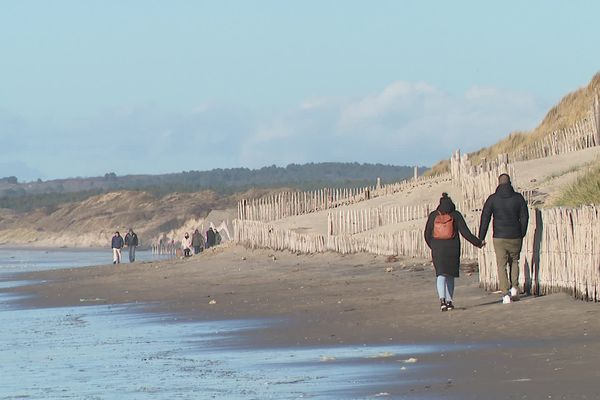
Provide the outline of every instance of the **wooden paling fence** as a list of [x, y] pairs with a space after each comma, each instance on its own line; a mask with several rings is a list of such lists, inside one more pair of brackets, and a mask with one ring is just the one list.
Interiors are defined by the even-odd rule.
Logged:
[[287, 217], [300, 215], [356, 203], [378, 197], [414, 189], [418, 187], [444, 181], [450, 181], [450, 175], [442, 175], [434, 177], [421, 177], [414, 179], [386, 185], [358, 188], [334, 189], [327, 188], [313, 191], [284, 192], [262, 198], [250, 200], [244, 199], [238, 202], [238, 220], [272, 221]]
[[258, 221], [252, 221], [234, 220], [234, 241], [251, 248], [267, 248], [275, 250], [287, 250], [299, 253], [318, 253], [326, 250], [325, 246], [326, 242], [323, 235], [319, 235], [303, 234], [276, 227], [271, 224]]
[[[355, 236], [351, 235], [333, 235], [303, 234], [280, 228], [266, 222], [234, 220], [234, 238], [235, 242], [251, 248], [265, 248], [277, 250], [287, 250], [299, 253], [315, 253], [331, 251], [343, 254], [349, 254], [361, 252], [366, 252], [379, 255], [393, 255], [410, 257], [429, 258], [431, 254], [425, 242], [423, 235], [423, 230], [407, 230], [391, 233], [375, 233], [368, 235]], [[460, 239], [464, 242], [461, 248], [462, 257], [473, 260], [477, 258], [478, 249]]]
[[552, 134], [544, 137], [537, 141], [530, 144], [511, 153], [510, 157], [512, 161], [522, 161], [546, 157], [568, 153], [594, 147], [600, 145], [600, 108], [597, 97], [594, 106], [587, 117], [577, 122], [571, 127], [553, 132]]
[[244, 220], [271, 221], [287, 217], [299, 215], [332, 208], [370, 198], [370, 194], [375, 188], [362, 188], [330, 189], [326, 188], [320, 190], [304, 192], [285, 192], [257, 199], [249, 200], [241, 200], [238, 204], [238, 219]]
[[[412, 230], [406, 230], [390, 233], [375, 233], [363, 236], [355, 236], [345, 235], [328, 237], [328, 250], [344, 254], [363, 252], [380, 255], [391, 255], [429, 259], [431, 256], [431, 252], [424, 239], [423, 230], [414, 229]], [[477, 253], [479, 250], [461, 238], [461, 256], [463, 259], [476, 260], [478, 256]]]
[[[556, 292], [567, 292], [577, 298], [592, 301], [600, 301], [600, 210], [592, 206], [575, 209], [558, 208], [539, 210], [530, 208], [530, 221], [527, 235], [524, 239], [520, 262], [520, 285], [522, 290], [535, 294], [546, 294]], [[423, 230], [408, 230], [390, 233], [376, 233], [365, 235], [331, 235], [303, 234], [280, 228], [264, 222], [235, 220], [234, 225], [236, 242], [252, 248], [267, 248], [277, 250], [287, 250], [299, 253], [318, 253], [329, 251], [345, 254], [364, 252], [387, 256], [391, 255], [424, 258], [430, 258], [430, 251], [423, 238]], [[488, 246], [480, 250], [461, 239], [462, 243], [461, 251], [463, 259], [478, 259], [480, 284], [487, 290], [496, 290], [498, 286], [496, 261], [491, 234], [487, 238]]]
[[461, 155], [459, 150], [454, 152], [451, 158], [451, 175], [454, 183], [461, 188], [461, 192], [463, 196], [463, 211], [476, 210], [481, 209], [487, 197], [496, 190], [498, 176], [503, 173], [509, 173], [514, 186], [516, 182], [514, 166], [508, 162], [507, 154], [498, 155], [498, 161], [490, 162], [485, 162], [477, 166], [472, 166], [467, 154]]
[[[594, 105], [586, 118], [582, 119], [569, 128], [554, 132], [550, 135], [546, 136], [539, 140], [509, 154], [501, 154], [496, 161], [484, 161], [479, 165], [473, 166], [467, 155], [461, 155], [460, 151], [454, 152], [450, 160], [450, 174], [454, 183], [460, 187], [468, 210], [475, 210], [480, 209], [488, 195], [494, 192], [497, 185], [497, 177], [503, 173], [507, 173], [511, 176], [512, 184], [516, 187], [517, 178], [512, 162], [547, 157], [581, 150], [600, 145], [600, 101], [596, 96]], [[526, 198], [531, 202], [531, 192]]]
[[[563, 208], [541, 209], [530, 209], [530, 220], [527, 235], [524, 239], [520, 262], [520, 285], [522, 289], [533, 294], [546, 294], [560, 291], [569, 293], [577, 298], [592, 301], [600, 301], [600, 209], [591, 206], [572, 209]], [[489, 244], [479, 253], [480, 283], [488, 290], [498, 289], [497, 269], [491, 233], [487, 239]]]
[[440, 174], [442, 175], [430, 176], [427, 177], [423, 176], [412, 179], [394, 183], [381, 185], [374, 190], [372, 197], [373, 198], [404, 192], [420, 187], [438, 183], [451, 181], [451, 176], [448, 174]]
[[332, 235], [355, 234], [367, 231], [381, 226], [427, 218], [430, 212], [437, 207], [432, 204], [425, 205], [381, 207], [343, 210], [336, 211], [328, 213], [328, 234]]

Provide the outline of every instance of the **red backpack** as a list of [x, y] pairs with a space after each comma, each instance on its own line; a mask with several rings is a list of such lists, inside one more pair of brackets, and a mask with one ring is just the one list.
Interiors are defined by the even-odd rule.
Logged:
[[454, 219], [450, 214], [446, 214], [438, 211], [438, 216], [437, 214], [434, 221], [433, 234], [433, 238], [445, 240], [452, 239], [455, 237], [454, 224]]

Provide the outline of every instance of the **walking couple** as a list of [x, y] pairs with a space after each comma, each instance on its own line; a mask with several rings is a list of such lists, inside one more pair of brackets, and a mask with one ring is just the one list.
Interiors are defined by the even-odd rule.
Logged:
[[139, 244], [138, 235], [136, 234], [131, 227], [123, 240], [123, 238], [117, 230], [111, 240], [111, 246], [113, 253], [113, 264], [121, 264], [121, 251], [124, 246], [129, 248], [129, 259], [130, 263], [135, 262], [135, 256], [136, 248]]
[[[519, 268], [518, 264], [523, 239], [526, 233], [528, 224], [528, 211], [526, 202], [521, 194], [516, 192], [511, 184], [509, 175], [503, 174], [498, 177], [498, 186], [494, 194], [488, 197], [482, 211], [478, 237], [471, 233], [463, 217], [447, 194], [443, 192], [438, 208], [429, 215], [424, 233], [425, 239], [432, 252], [432, 258], [437, 278], [437, 286], [441, 311], [446, 311], [454, 309], [453, 299], [454, 289], [454, 279], [459, 276], [461, 245], [458, 233], [475, 246], [480, 248], [486, 245], [485, 238], [488, 230], [489, 224], [493, 216], [493, 242], [496, 255], [500, 290], [502, 294], [502, 302], [506, 304], [518, 299], [519, 289]], [[507, 266], [511, 274], [507, 273]]]

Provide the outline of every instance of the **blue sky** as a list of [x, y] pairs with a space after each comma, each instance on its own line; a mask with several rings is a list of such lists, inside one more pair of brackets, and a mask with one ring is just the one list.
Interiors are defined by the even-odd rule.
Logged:
[[600, 54], [598, 50], [600, 3], [592, 1], [324, 1], [151, 1], [143, 0], [63, 1], [3, 0], [0, 4], [0, 177], [14, 175], [23, 180], [102, 175], [107, 172], [122, 174], [175, 172], [239, 166], [250, 167], [324, 161], [348, 161], [430, 165], [459, 147], [467, 152], [492, 143], [513, 131], [531, 129], [563, 95], [587, 83], [600, 68]]

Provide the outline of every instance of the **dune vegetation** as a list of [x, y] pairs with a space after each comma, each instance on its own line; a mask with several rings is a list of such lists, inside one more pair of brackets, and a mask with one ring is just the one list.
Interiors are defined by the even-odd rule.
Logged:
[[[512, 152], [537, 141], [549, 135], [558, 130], [570, 127], [578, 121], [586, 117], [595, 98], [600, 92], [600, 71], [592, 79], [588, 85], [570, 93], [563, 97], [559, 103], [550, 109], [543, 120], [534, 130], [527, 132], [513, 132], [509, 136], [490, 146], [468, 154], [474, 165], [476, 165], [484, 159], [495, 159], [499, 154]], [[425, 173], [429, 176], [434, 175], [449, 171], [449, 164], [448, 160], [442, 160]]]
[[600, 162], [597, 162], [590, 167], [577, 178], [575, 182], [562, 189], [559, 195], [553, 203], [556, 206], [562, 206], [575, 207], [585, 205], [600, 204]]

